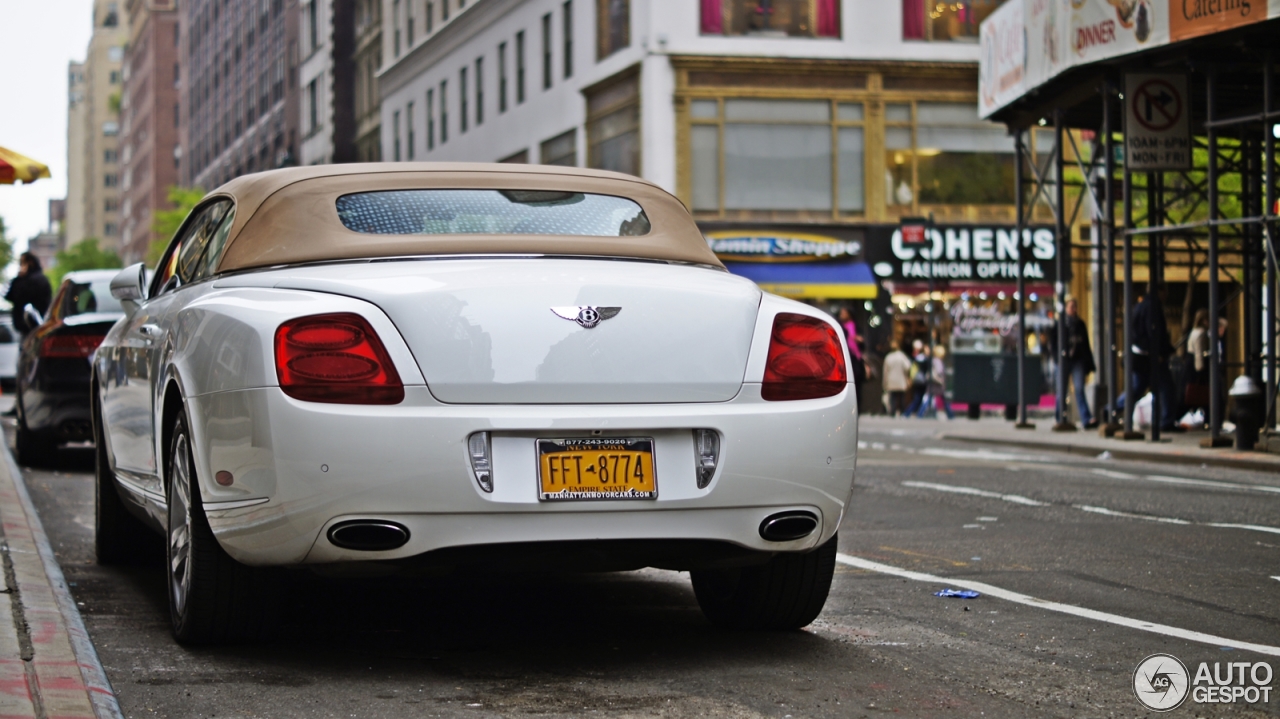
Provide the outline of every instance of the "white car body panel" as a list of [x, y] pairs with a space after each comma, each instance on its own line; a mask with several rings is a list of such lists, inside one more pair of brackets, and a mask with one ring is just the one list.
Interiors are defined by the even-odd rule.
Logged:
[[[114, 329], [95, 359], [109, 452], [120, 482], [159, 524], [164, 513], [163, 481], [154, 468], [122, 467], [115, 455], [123, 437], [139, 433], [154, 458], [163, 456], [160, 428], [166, 387], [177, 387], [190, 420], [196, 473], [207, 516], [222, 547], [238, 561], [258, 566], [401, 559], [448, 547], [584, 539], [709, 539], [769, 552], [811, 550], [834, 535], [850, 497], [856, 460], [857, 416], [853, 384], [833, 398], [764, 402], [760, 390], [774, 315], [788, 311], [833, 321], [815, 308], [759, 292], [751, 283], [716, 270], [656, 263], [560, 258], [498, 257], [337, 263], [250, 272], [202, 282], [169, 293], [162, 335], [150, 339], [156, 362], [142, 387], [122, 387], [121, 378], [142, 382], [123, 368], [142, 339], [129, 334], [157, 300], [147, 301]], [[359, 313], [376, 330], [405, 386], [405, 400], [397, 405], [323, 404], [290, 399], [277, 385], [273, 344], [275, 331], [285, 319], [334, 312]], [[656, 500], [538, 502], [535, 439], [592, 435], [654, 438], [658, 495]], [[451, 307], [455, 317], [465, 317], [488, 336], [494, 379], [480, 382], [459, 359], [475, 357], [453, 346], [436, 365], [428, 325], [414, 326], [414, 307]], [[596, 341], [617, 368], [615, 389], [604, 374], [559, 382], [551, 393], [527, 373], [569, 337], [586, 353]], [[323, 533], [335, 522], [361, 518], [394, 520], [411, 530], [408, 544], [391, 551], [354, 551], [329, 544]], [[779, 543], [762, 540], [758, 528], [766, 515], [803, 508], [819, 517], [819, 530], [801, 540]], [[707, 488], [697, 488], [693, 429], [714, 429], [722, 436], [719, 467]], [[476, 431], [492, 432], [494, 493], [483, 492], [471, 473], [465, 439]], [[590, 330], [552, 314], [550, 305], [622, 305], [622, 313]], [[646, 342], [658, 349], [628, 363], [627, 351]], [[715, 388], [709, 395], [693, 391], [684, 371]], [[148, 419], [125, 428], [112, 419], [137, 413]], [[212, 480], [218, 471], [232, 472], [235, 483], [224, 488]]]

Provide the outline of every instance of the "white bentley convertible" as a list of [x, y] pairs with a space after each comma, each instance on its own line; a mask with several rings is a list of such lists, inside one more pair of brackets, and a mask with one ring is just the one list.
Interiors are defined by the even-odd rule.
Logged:
[[389, 163], [298, 168], [243, 176], [209, 194], [189, 216], [149, 281], [141, 264], [123, 271], [111, 285], [127, 312], [94, 355], [93, 397], [97, 451], [97, 549], [100, 562], [127, 561], [159, 530], [166, 538], [172, 630], [181, 642], [248, 640], [262, 631], [277, 567], [311, 566], [325, 571], [529, 567], [614, 571], [650, 566], [690, 571], [697, 598], [709, 620], [737, 627], [796, 628], [813, 621], [826, 601], [834, 568], [837, 529], [851, 495], [858, 419], [846, 348], [837, 325], [817, 309], [767, 294], [723, 269], [681, 202], [652, 184], [621, 174], [539, 166]]

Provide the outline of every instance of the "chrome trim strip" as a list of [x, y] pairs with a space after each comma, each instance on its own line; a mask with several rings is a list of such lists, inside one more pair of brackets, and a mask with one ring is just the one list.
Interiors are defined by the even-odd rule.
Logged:
[[258, 505], [269, 502], [269, 498], [264, 497], [248, 499], [213, 502], [203, 502], [203, 506], [206, 512], [213, 511], [223, 511]]
[[140, 485], [136, 479], [124, 476], [117, 472], [116, 478], [118, 485], [128, 491], [132, 494], [161, 508], [167, 509], [167, 498]]

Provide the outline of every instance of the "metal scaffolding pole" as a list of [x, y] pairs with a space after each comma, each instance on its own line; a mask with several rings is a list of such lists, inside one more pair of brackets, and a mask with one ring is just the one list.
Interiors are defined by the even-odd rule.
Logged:
[[1056, 420], [1054, 431], [1076, 431], [1075, 425], [1069, 422], [1065, 404], [1067, 380], [1064, 363], [1067, 335], [1065, 311], [1067, 279], [1067, 262], [1072, 248], [1066, 225], [1065, 206], [1065, 140], [1064, 113], [1061, 107], [1054, 110], [1055, 154], [1055, 167], [1054, 171], [1055, 193], [1054, 211], [1055, 215], [1056, 267], [1056, 295], [1055, 310], [1057, 323], [1056, 332], [1055, 370]]
[[1016, 277], [1016, 295], [1018, 320], [1017, 374], [1018, 380], [1018, 411], [1017, 428], [1035, 428], [1027, 421], [1026, 372], [1026, 292], [1024, 272], [1026, 264], [1026, 243], [1024, 237], [1024, 205], [1023, 174], [1025, 151], [1023, 130], [1019, 129], [1014, 133], [1015, 151], [1015, 233], [1018, 252], [1018, 271]]
[[[1166, 399], [1159, 390], [1169, 384], [1168, 360], [1159, 356], [1157, 347], [1151, 346], [1149, 355], [1152, 399], [1151, 426], [1151, 442], [1160, 442], [1164, 413], [1169, 408], [1163, 407]], [[1148, 269], [1149, 275], [1148, 290], [1159, 303], [1162, 315], [1164, 298], [1160, 297], [1159, 292], [1164, 280], [1163, 273], [1162, 237], [1157, 234], [1150, 234], [1148, 238]], [[1164, 225], [1161, 172], [1147, 172], [1147, 226], [1153, 228]]]
[[1119, 436], [1125, 440], [1145, 438], [1143, 434], [1134, 431], [1133, 422], [1134, 405], [1138, 398], [1134, 394], [1133, 380], [1134, 370], [1133, 339], [1134, 335], [1133, 316], [1134, 304], [1133, 281], [1133, 236], [1129, 233], [1133, 228], [1132, 174], [1129, 170], [1126, 163], [1123, 178], [1123, 210], [1125, 231], [1123, 235], [1123, 298], [1124, 310], [1123, 357], [1124, 383], [1126, 388], [1123, 421], [1123, 431]]
[[1099, 366], [1105, 384], [1106, 398], [1106, 408], [1101, 420], [1100, 435], [1111, 436], [1121, 429], [1115, 415], [1119, 383], [1116, 370], [1115, 267], [1115, 199], [1114, 195], [1115, 161], [1115, 145], [1114, 141], [1112, 85], [1108, 82], [1103, 88], [1103, 104], [1104, 166], [1105, 182], [1102, 195], [1104, 203], [1103, 215], [1104, 265], [1104, 289], [1103, 298], [1104, 332], [1099, 341], [1103, 348], [1102, 362]]
[[[1278, 267], [1276, 261], [1278, 249], [1275, 240], [1274, 222], [1263, 222], [1263, 240], [1266, 245], [1267, 268], [1265, 328], [1267, 379], [1267, 428], [1272, 429], [1276, 427], [1277, 363], [1276, 331], [1277, 317], [1277, 291], [1280, 287], [1277, 276]], [[1274, 156], [1275, 149], [1274, 136], [1270, 121], [1265, 121], [1263, 125], [1264, 143], [1264, 192], [1265, 198], [1264, 215], [1276, 214], [1276, 180]], [[1269, 115], [1273, 111], [1274, 97], [1273, 50], [1267, 49], [1264, 58], [1264, 114]]]
[[[1210, 331], [1210, 408], [1209, 427], [1210, 435], [1201, 442], [1202, 446], [1209, 447], [1229, 446], [1231, 440], [1221, 436], [1223, 401], [1223, 378], [1221, 374], [1223, 365], [1218, 332], [1218, 324], [1221, 311], [1221, 293], [1219, 279], [1219, 226], [1211, 222], [1208, 227], [1208, 252]], [[1220, 214], [1218, 184], [1218, 132], [1215, 123], [1215, 99], [1216, 79], [1214, 70], [1210, 68], [1206, 80], [1206, 127], [1208, 147], [1207, 176], [1207, 202], [1210, 221], [1218, 219]]]

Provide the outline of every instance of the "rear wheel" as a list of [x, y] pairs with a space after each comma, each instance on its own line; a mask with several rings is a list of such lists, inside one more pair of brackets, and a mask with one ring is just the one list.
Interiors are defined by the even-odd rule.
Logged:
[[714, 624], [739, 629], [788, 630], [801, 628], [812, 622], [822, 610], [828, 595], [834, 572], [838, 538], [834, 536], [815, 550], [803, 554], [791, 553], [778, 554], [767, 563], [743, 568], [695, 571], [691, 575], [694, 591], [704, 615]]
[[217, 543], [203, 510], [199, 484], [196, 477], [187, 420], [180, 414], [174, 425], [168, 458], [168, 487], [167, 568], [172, 633], [179, 642], [194, 644], [243, 642], [257, 640], [265, 635], [273, 617], [277, 592], [276, 577], [267, 570], [249, 567], [236, 562]]
[[98, 564], [112, 564], [135, 563], [156, 555], [160, 545], [157, 535], [128, 511], [119, 495], [114, 474], [109, 463], [100, 411], [95, 400], [93, 432], [96, 458], [95, 485], [95, 547]]

